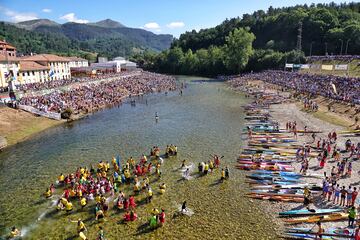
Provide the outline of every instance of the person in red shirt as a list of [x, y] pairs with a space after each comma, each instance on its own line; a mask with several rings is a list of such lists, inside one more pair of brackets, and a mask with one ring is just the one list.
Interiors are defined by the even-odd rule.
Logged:
[[162, 212], [158, 215], [160, 226], [164, 225], [165, 221], [165, 211], [166, 210], [162, 209]]
[[352, 193], [352, 206], [356, 205], [355, 204], [356, 199], [358, 194], [357, 188], [355, 186], [354, 189]]

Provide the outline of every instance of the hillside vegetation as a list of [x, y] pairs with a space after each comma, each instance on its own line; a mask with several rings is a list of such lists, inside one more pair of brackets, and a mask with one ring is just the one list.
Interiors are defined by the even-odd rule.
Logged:
[[17, 47], [19, 52], [24, 54], [35, 53], [44, 53], [49, 52], [64, 55], [74, 55], [86, 56], [88, 52], [97, 53], [103, 56], [111, 57], [122, 56], [128, 56], [145, 50], [160, 51], [169, 48], [172, 41], [172, 36], [163, 34], [157, 35], [151, 32], [141, 29], [129, 28], [119, 23], [109, 19], [94, 23], [85, 24], [71, 23], [59, 24], [46, 19], [39, 19], [13, 24], [0, 22], [0, 38], [5, 39], [10, 43]]
[[[173, 42], [170, 50], [166, 50], [159, 54], [146, 53], [137, 55], [134, 59], [139, 61], [145, 68], [157, 71], [179, 74], [194, 74], [209, 75], [238, 73], [242, 71], [258, 71], [271, 68], [276, 69], [283, 68], [285, 62], [301, 63], [305, 61], [304, 56], [309, 54], [311, 47], [312, 55], [325, 55], [326, 46], [329, 54], [339, 54], [342, 46], [342, 53], [353, 54], [360, 54], [360, 3], [339, 4], [331, 3], [330, 4], [304, 5], [276, 9], [271, 7], [266, 11], [259, 10], [251, 14], [245, 14], [241, 17], [234, 18], [227, 20], [215, 27], [196, 31], [186, 32]], [[250, 41], [252, 47], [247, 54], [238, 56], [237, 61], [246, 63], [240, 68], [233, 68], [227, 60], [229, 52], [228, 37], [237, 29], [242, 29], [242, 38], [247, 36], [245, 32], [252, 34], [256, 37]], [[301, 43], [298, 48], [298, 36], [301, 36]]]

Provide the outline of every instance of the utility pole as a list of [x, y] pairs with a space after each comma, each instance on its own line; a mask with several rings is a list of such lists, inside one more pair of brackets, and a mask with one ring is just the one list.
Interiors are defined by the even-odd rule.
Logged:
[[312, 54], [312, 47], [314, 42], [312, 41], [310, 45], [310, 50], [309, 55], [311, 58]]
[[301, 51], [302, 47], [302, 23], [300, 20], [298, 29], [297, 42], [297, 50], [300, 51]]
[[340, 55], [342, 55], [343, 47], [343, 41], [344, 40], [340, 39], [341, 45]]
[[328, 50], [327, 52], [328, 47], [328, 43], [326, 41], [325, 43], [325, 56], [328, 56]]
[[349, 38], [346, 43], [345, 54], [346, 56], [348, 52], [348, 47], [350, 40]]

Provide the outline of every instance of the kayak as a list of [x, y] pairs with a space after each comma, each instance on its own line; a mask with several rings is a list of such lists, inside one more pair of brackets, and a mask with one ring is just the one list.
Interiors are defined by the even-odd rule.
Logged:
[[320, 221], [322, 222], [337, 221], [344, 220], [348, 219], [348, 214], [339, 212], [340, 213], [335, 213], [319, 216], [310, 216], [294, 218], [284, 220], [287, 224], [291, 224], [308, 223], [315, 223]]
[[314, 191], [321, 191], [322, 189], [322, 187], [317, 185], [316, 184], [312, 185], [305, 183], [306, 184], [296, 183], [298, 184], [280, 185], [264, 185], [252, 186], [253, 191], [254, 190], [259, 189], [304, 189], [305, 186], [309, 188], [309, 190]]
[[303, 202], [303, 198], [301, 197], [292, 197], [274, 196], [267, 196], [259, 194], [255, 194], [251, 195], [246, 195], [247, 197], [256, 199], [265, 200], [281, 201], [286, 202], [292, 202], [301, 203]]
[[311, 209], [310, 211], [306, 209], [301, 209], [299, 210], [293, 210], [281, 212], [278, 214], [281, 216], [292, 216], [309, 215], [323, 215], [331, 213], [340, 212], [345, 211], [342, 209]]

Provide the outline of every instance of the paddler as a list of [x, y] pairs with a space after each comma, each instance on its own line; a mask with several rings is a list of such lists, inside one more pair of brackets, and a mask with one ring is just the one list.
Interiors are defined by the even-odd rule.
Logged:
[[186, 160], [185, 158], [182, 162], [181, 168], [185, 168], [186, 164]]
[[160, 209], [162, 210], [160, 214], [158, 215], [159, 223], [160, 226], [163, 226], [165, 222], [165, 216], [166, 218], [165, 211], [164, 209]]
[[187, 211], [187, 207], [186, 206], [187, 202], [185, 200], [182, 204], [181, 209], [181, 213], [186, 213]]
[[225, 178], [228, 179], [229, 179], [229, 170], [228, 166], [226, 166], [225, 171]]
[[148, 198], [147, 196], [147, 201], [150, 203], [152, 199], [153, 195], [153, 194], [152, 190], [150, 186], [148, 186], [148, 190], [147, 194]]
[[221, 180], [220, 178], [221, 181], [225, 180], [225, 171], [223, 168], [221, 171]]
[[19, 230], [14, 226], [11, 228], [10, 237], [10, 238], [14, 238], [22, 236], [21, 235], [21, 231]]
[[66, 205], [65, 203], [65, 208], [66, 212], [71, 212], [73, 209], [73, 204], [69, 201], [67, 201]]
[[63, 185], [64, 183], [65, 177], [62, 172], [58, 177], [58, 181], [59, 185]]
[[308, 187], [306, 185], [304, 188], [303, 198], [304, 196], [304, 206], [307, 207], [305, 208], [309, 210], [309, 206], [310, 202], [311, 193]]
[[87, 202], [86, 198], [84, 197], [82, 197], [80, 201], [81, 207], [84, 208], [86, 206]]
[[209, 164], [207, 163], [205, 163], [204, 168], [204, 173], [206, 176], [209, 170]]
[[324, 230], [321, 225], [321, 222], [319, 222], [321, 221], [317, 222], [317, 226], [318, 228], [317, 233], [315, 237], [315, 239], [322, 239], [322, 235], [324, 232]]
[[97, 240], [106, 240], [105, 237], [105, 236], [102, 226], [99, 226], [99, 228]]
[[160, 189], [160, 193], [163, 194], [165, 193], [166, 189], [166, 185], [167, 184], [164, 183], [160, 184], [159, 189]]
[[209, 168], [211, 172], [213, 171], [214, 167], [214, 163], [212, 159], [210, 160], [209, 161]]
[[44, 194], [45, 198], [50, 198], [52, 196], [52, 192], [50, 188], [47, 188]]

